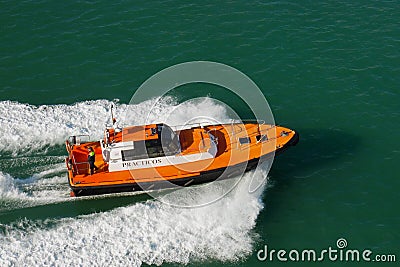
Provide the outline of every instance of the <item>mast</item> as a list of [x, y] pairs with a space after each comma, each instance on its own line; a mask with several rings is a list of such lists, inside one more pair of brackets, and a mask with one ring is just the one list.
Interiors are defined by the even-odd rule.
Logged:
[[112, 125], [113, 125], [113, 127], [116, 122], [116, 117], [115, 119], [113, 111], [114, 105], [115, 104], [111, 104], [111, 111]]

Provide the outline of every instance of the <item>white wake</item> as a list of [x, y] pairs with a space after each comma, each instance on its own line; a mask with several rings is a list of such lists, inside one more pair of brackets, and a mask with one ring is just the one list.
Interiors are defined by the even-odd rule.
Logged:
[[[254, 172], [246, 174], [233, 191], [222, 199], [209, 205], [198, 208], [177, 208], [152, 200], [140, 203], [106, 212], [75, 218], [61, 219], [55, 222], [56, 226], [47, 229], [26, 227], [26, 229], [9, 226], [6, 235], [0, 235], [0, 266], [18, 265], [41, 266], [45, 265], [66, 266], [138, 266], [143, 263], [160, 265], [165, 262], [176, 263], [186, 263], [212, 259], [223, 261], [237, 261], [251, 254], [255, 236], [253, 230], [257, 217], [263, 206], [261, 201], [262, 187], [252, 194], [248, 193], [249, 181]], [[262, 178], [266, 174], [259, 170], [256, 174]], [[204, 194], [213, 194], [212, 189]]]
[[85, 101], [70, 105], [46, 105], [36, 106], [9, 101], [0, 101], [0, 128], [3, 132], [0, 136], [0, 152], [11, 152], [14, 156], [27, 151], [30, 153], [34, 151], [55, 145], [63, 143], [69, 135], [87, 135], [96, 140], [102, 137], [105, 125], [111, 121], [110, 110], [111, 105], [115, 104], [114, 115], [122, 125], [138, 125], [146, 123], [166, 122], [170, 124], [183, 124], [196, 116], [207, 117], [222, 121], [228, 119], [224, 106], [215, 103], [212, 99], [204, 98], [197, 101], [189, 101], [180, 105], [172, 98], [168, 97], [161, 99], [153, 99], [134, 105], [120, 104], [116, 101], [103, 100]]
[[[220, 261], [237, 261], [251, 254], [256, 237], [254, 230], [257, 217], [263, 206], [261, 200], [267, 174], [263, 169], [247, 173], [243, 177], [230, 193], [221, 199], [208, 205], [196, 208], [178, 208], [153, 200], [122, 207], [109, 211], [73, 218], [53, 219], [50, 227], [46, 221], [23, 221], [1, 226], [6, 231], [0, 235], [0, 266], [137, 266], [144, 263], [159, 265], [166, 262], [183, 264], [212, 259]], [[112, 102], [107, 100], [98, 100], [77, 103], [73, 105], [34, 106], [15, 102], [0, 102], [0, 112], [5, 115], [0, 118], [0, 126], [3, 132], [0, 138], [0, 153], [10, 153], [27, 151], [31, 154], [48, 146], [63, 144], [66, 137], [72, 134], [89, 134], [93, 137], [100, 138], [103, 132], [103, 126], [109, 117], [109, 108]], [[230, 121], [224, 107], [207, 98], [179, 105], [170, 99], [159, 101], [149, 114], [148, 109], [157, 100], [150, 100], [134, 106], [117, 104], [116, 116], [123, 124], [141, 124], [147, 122], [167, 122], [172, 125], [196, 122], [192, 118], [198, 116], [204, 123], [204, 118], [209, 117], [219, 121]], [[17, 179], [0, 169], [0, 203], [20, 206], [68, 200], [67, 180], [65, 176], [60, 174], [64, 163], [58, 163], [38, 172], [27, 179]], [[205, 190], [197, 195], [204, 199], [212, 199], [221, 191], [221, 187], [233, 185], [225, 180], [199, 190]], [[253, 177], [264, 183], [257, 191], [249, 194], [249, 185]], [[182, 196], [193, 201], [193, 195]], [[11, 207], [3, 206], [6, 210]]]

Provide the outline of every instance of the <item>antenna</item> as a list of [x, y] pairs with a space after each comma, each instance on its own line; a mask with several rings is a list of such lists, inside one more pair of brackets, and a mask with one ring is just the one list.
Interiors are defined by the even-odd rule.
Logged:
[[116, 122], [116, 117], [115, 119], [113, 111], [114, 105], [115, 104], [111, 104], [111, 115], [113, 127]]

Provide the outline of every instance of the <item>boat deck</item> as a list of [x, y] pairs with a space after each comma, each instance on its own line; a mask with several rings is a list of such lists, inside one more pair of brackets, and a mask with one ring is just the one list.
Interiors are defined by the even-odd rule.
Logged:
[[[73, 168], [69, 168], [69, 173], [70, 185], [76, 187], [106, 186], [163, 181], [167, 180], [171, 181], [198, 176], [205, 171], [220, 169], [231, 165], [235, 165], [247, 161], [258, 158], [271, 152], [283, 146], [290, 141], [294, 134], [291, 130], [283, 127], [266, 125], [261, 126], [256, 124], [234, 125], [217, 125], [208, 127], [183, 130], [179, 132], [182, 155], [187, 155], [206, 151], [209, 149], [211, 140], [209, 138], [207, 132], [209, 132], [216, 138], [218, 147], [216, 157], [202, 161], [203, 163], [196, 162], [186, 163], [184, 168], [172, 165], [153, 168], [148, 168], [113, 172], [109, 172], [107, 163], [103, 160], [101, 147], [99, 141], [85, 143], [80, 145], [72, 146], [69, 151], [73, 162]], [[88, 153], [88, 147], [92, 147], [95, 151], [96, 159], [95, 165], [99, 168], [93, 175], [90, 175], [89, 165], [87, 161]], [[263, 142], [260, 138], [265, 135], [267, 140], [275, 140], [272, 142]], [[291, 134], [281, 135], [282, 131], [290, 131]]]
[[210, 147], [210, 142], [209, 138], [205, 136], [204, 131], [203, 129], [190, 129], [192, 130], [187, 130], [179, 132], [179, 137], [181, 148], [181, 154], [183, 155], [195, 153], [203, 152], [207, 151]]
[[104, 161], [102, 156], [102, 152], [100, 142], [90, 142], [83, 144], [79, 146], [73, 146], [71, 151], [74, 167], [74, 176], [85, 176], [90, 175], [90, 171], [88, 161], [88, 148], [91, 147], [94, 149], [95, 155], [95, 165], [98, 169], [96, 173], [104, 172], [108, 171], [107, 165]]

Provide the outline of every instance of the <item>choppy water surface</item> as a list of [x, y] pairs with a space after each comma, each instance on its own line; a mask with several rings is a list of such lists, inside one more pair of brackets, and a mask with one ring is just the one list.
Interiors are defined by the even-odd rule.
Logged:
[[[370, 249], [375, 253], [400, 255], [398, 202], [400, 146], [396, 139], [399, 135], [400, 41], [400, 4], [396, 1], [348, 2], [226, 2], [182, 3], [178, 1], [136, 2], [103, 2], [3, 1], [0, 5], [1, 38], [0, 51], [0, 265], [137, 265], [146, 264], [263, 265], [283, 265], [280, 261], [260, 262], [255, 254], [267, 244], [271, 249], [323, 249], [335, 245], [338, 238], [346, 238], [349, 248]], [[210, 60], [230, 65], [245, 73], [257, 83], [270, 103], [276, 122], [300, 131], [301, 143], [275, 159], [267, 184], [254, 194], [247, 194], [248, 179], [243, 179], [232, 193], [221, 201], [201, 209], [179, 209], [164, 205], [141, 194], [70, 199], [64, 167], [64, 139], [70, 134], [87, 134], [99, 139], [109, 116], [110, 103], [117, 102], [116, 115], [128, 124], [141, 124], [154, 98], [131, 107], [127, 105], [133, 93], [147, 78], [166, 67], [192, 60]], [[245, 118], [249, 112], [233, 96], [207, 84], [198, 84], [178, 90], [157, 105], [150, 120], [161, 121], [182, 102], [201, 95], [209, 98], [183, 104], [174, 113], [171, 123], [184, 122], [194, 116], [209, 116], [219, 120], [230, 120], [227, 108], [210, 98], [226, 102]], [[249, 174], [264, 178], [266, 173], [260, 170]], [[212, 197], [215, 191], [204, 192], [204, 198]], [[325, 261], [324, 265], [335, 266], [341, 263]]]

